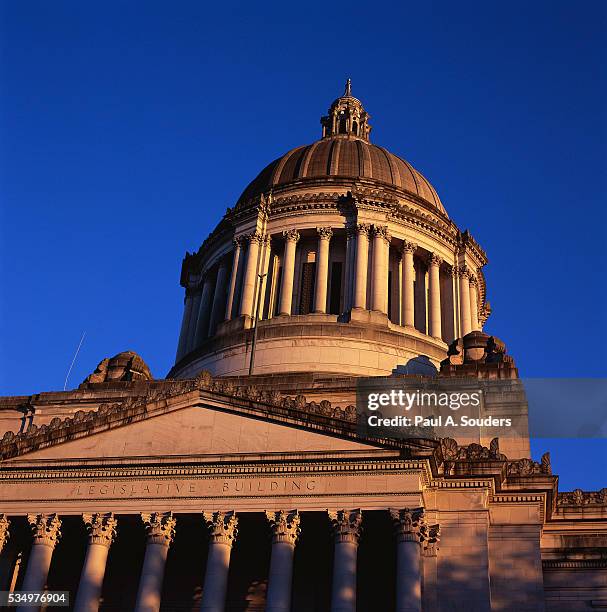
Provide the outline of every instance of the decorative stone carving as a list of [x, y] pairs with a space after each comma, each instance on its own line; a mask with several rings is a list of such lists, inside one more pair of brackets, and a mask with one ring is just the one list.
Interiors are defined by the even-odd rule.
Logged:
[[371, 226], [369, 224], [359, 223], [360, 224], [356, 224], [355, 230], [358, 235], [363, 235], [367, 237], [369, 236], [371, 230]]
[[300, 239], [300, 235], [298, 231], [299, 230], [293, 229], [289, 230], [285, 230], [282, 234], [285, 241], [291, 241], [296, 242]]
[[472, 443], [464, 446], [459, 446], [455, 440], [451, 438], [444, 438], [440, 440], [441, 448], [444, 460], [449, 461], [503, 461], [508, 460], [506, 456], [499, 452], [499, 441], [497, 437], [492, 439], [488, 448], [476, 443]]
[[9, 526], [10, 526], [10, 522], [6, 514], [0, 513], [0, 554], [10, 537]]
[[437, 255], [433, 253], [429, 255], [428, 260], [428, 265], [433, 266], [439, 267], [442, 263], [442, 258]]
[[402, 253], [412, 253], [412, 254], [416, 252], [418, 248], [418, 245], [414, 243], [407, 240], [404, 240], [401, 249]]
[[116, 536], [117, 532], [117, 521], [112, 513], [101, 514], [99, 513], [83, 514], [82, 517], [88, 532], [89, 539], [89, 543], [94, 544], [101, 544], [105, 546], [110, 547]]
[[513, 476], [528, 476], [536, 474], [544, 474], [551, 475], [550, 454], [545, 452], [541, 459], [541, 463], [536, 462], [528, 458], [524, 458], [509, 462], [508, 467], [508, 475]]
[[331, 524], [334, 537], [336, 543], [343, 542], [348, 542], [357, 544], [361, 534], [362, 528], [362, 514], [360, 509], [356, 509], [349, 511], [344, 510], [332, 511], [328, 510], [328, 514]]
[[390, 515], [393, 521], [396, 536], [398, 541], [416, 541], [421, 543], [425, 539], [425, 535], [427, 528], [425, 522], [424, 512], [423, 508], [412, 509], [406, 508], [401, 510], [395, 509], [390, 509]]
[[317, 232], [321, 240], [330, 240], [333, 234], [333, 231], [331, 227], [317, 227]]
[[270, 524], [272, 529], [272, 537], [273, 543], [280, 542], [284, 542], [295, 546], [297, 540], [301, 531], [300, 526], [300, 516], [297, 510], [286, 512], [281, 510], [279, 511], [265, 511], [266, 517]]
[[237, 523], [238, 525], [238, 519], [234, 511], [226, 512], [219, 511], [211, 513], [203, 511], [203, 517], [208, 526], [210, 535], [211, 541], [217, 543], [232, 546], [238, 534]]
[[154, 512], [152, 513], [142, 513], [141, 517], [146, 529], [147, 538], [149, 543], [168, 545], [172, 542], [175, 534], [176, 520], [171, 512], [162, 513]]
[[84, 383], [100, 383], [110, 381], [154, 380], [148, 367], [140, 356], [132, 351], [126, 351], [118, 354], [111, 358], [105, 358], [98, 364], [94, 372], [85, 379]]
[[478, 281], [477, 277], [472, 274], [470, 274], [468, 278], [469, 278], [469, 283], [471, 287], [477, 287], [478, 285]]
[[382, 226], [374, 225], [371, 230], [374, 237], [378, 236], [382, 238], [389, 243], [391, 240], [391, 236], [388, 231], [388, 226]]
[[259, 232], [255, 231], [250, 234], [246, 236], [247, 241], [250, 242], [255, 242], [260, 245], [264, 243], [265, 241], [265, 236]]
[[562, 506], [581, 506], [590, 505], [607, 506], [607, 488], [603, 488], [599, 491], [585, 492], [578, 488], [571, 492], [567, 492], [559, 493], [557, 499], [557, 505]]
[[34, 544], [41, 544], [54, 548], [61, 537], [60, 527], [61, 529], [61, 521], [56, 514], [28, 514], [27, 519], [32, 531]]

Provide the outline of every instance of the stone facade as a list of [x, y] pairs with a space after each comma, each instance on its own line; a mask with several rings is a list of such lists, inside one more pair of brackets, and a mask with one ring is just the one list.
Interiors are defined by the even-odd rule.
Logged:
[[[0, 590], [69, 590], [74, 611], [163, 610], [306, 612], [398, 611], [571, 611], [607, 607], [607, 490], [560, 492], [547, 452], [538, 463], [530, 458], [527, 402], [517, 369], [503, 342], [480, 330], [490, 311], [482, 269], [487, 258], [472, 236], [453, 225], [431, 184], [405, 161], [370, 143], [369, 116], [348, 86], [322, 119], [323, 138], [277, 159], [255, 179], [196, 254], [186, 256], [182, 270], [185, 304], [176, 363], [166, 379], [155, 380], [142, 358], [130, 351], [103, 360], [77, 390], [0, 398]], [[356, 390], [362, 375], [463, 389], [481, 388], [484, 400], [478, 415], [511, 418], [517, 425], [517, 437], [501, 437], [488, 426], [458, 436], [401, 438], [361, 430], [357, 421]]]

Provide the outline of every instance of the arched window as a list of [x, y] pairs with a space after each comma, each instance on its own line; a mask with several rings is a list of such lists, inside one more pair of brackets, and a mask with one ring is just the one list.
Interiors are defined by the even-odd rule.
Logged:
[[339, 124], [338, 133], [341, 134], [345, 134], [347, 133], [346, 126], [346, 118], [342, 116], [339, 120]]
[[353, 133], [358, 136], [358, 123], [355, 121], [353, 121], [352, 128]]

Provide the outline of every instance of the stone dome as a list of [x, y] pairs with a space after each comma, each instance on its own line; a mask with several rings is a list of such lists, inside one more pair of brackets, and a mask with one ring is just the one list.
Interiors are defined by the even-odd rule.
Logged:
[[419, 197], [435, 209], [446, 215], [446, 211], [433, 187], [427, 179], [407, 162], [384, 148], [370, 143], [359, 137], [339, 134], [323, 138], [309, 145], [296, 147], [266, 166], [246, 188], [238, 201], [243, 202], [277, 187], [286, 187], [292, 184], [300, 186], [306, 182], [334, 177], [356, 180], [365, 179], [380, 183], [383, 188], [388, 185]]
[[368, 123], [369, 115], [364, 109], [360, 100], [352, 96], [350, 79], [343, 94], [333, 102], [326, 116], [321, 118], [322, 138], [312, 144], [296, 147], [266, 166], [246, 188], [238, 200], [241, 205], [259, 196], [275, 190], [288, 191], [290, 187], [301, 189], [307, 186], [313, 188], [321, 183], [327, 185], [332, 181], [336, 183], [350, 183], [353, 188], [359, 184], [408, 194], [420, 199], [423, 204], [434, 212], [438, 211], [446, 216], [446, 212], [435, 190], [427, 179], [406, 161], [383, 148], [369, 142], [371, 127]]

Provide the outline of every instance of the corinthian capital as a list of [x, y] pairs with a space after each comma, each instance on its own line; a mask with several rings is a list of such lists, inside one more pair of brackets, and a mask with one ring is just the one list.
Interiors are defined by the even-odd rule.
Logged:
[[27, 519], [31, 527], [33, 538], [33, 543], [49, 546], [54, 548], [61, 536], [60, 527], [61, 529], [61, 521], [56, 514], [28, 514]]
[[414, 541], [420, 543], [426, 539], [427, 527], [425, 523], [424, 512], [423, 508], [411, 509], [406, 508], [404, 509], [391, 509], [390, 514], [394, 525], [395, 531], [398, 541]]
[[333, 234], [333, 231], [331, 227], [317, 227], [317, 232], [321, 240], [330, 240]]
[[5, 514], [0, 514], [0, 554], [4, 547], [10, 536], [9, 529], [10, 522]]
[[83, 514], [82, 517], [88, 532], [88, 540], [90, 544], [100, 544], [109, 547], [115, 539], [117, 531], [117, 522], [112, 512], [103, 514], [97, 513], [92, 514]]
[[300, 235], [297, 229], [292, 229], [291, 230], [287, 230], [283, 231], [283, 237], [285, 241], [291, 241], [296, 242], [300, 239]]
[[272, 511], [266, 511], [266, 517], [270, 524], [272, 529], [272, 539], [274, 543], [278, 542], [282, 542], [290, 544], [294, 546], [300, 533], [300, 516], [296, 510], [289, 512], [281, 511], [276, 512]]
[[263, 234], [262, 235], [259, 231], [255, 231], [253, 232], [247, 236], [248, 241], [251, 242], [256, 242], [257, 244], [261, 244], [264, 242], [265, 238]]
[[332, 511], [328, 511], [329, 518], [332, 526], [334, 538], [336, 543], [343, 542], [348, 542], [357, 544], [361, 534], [362, 516], [360, 509], [348, 511], [344, 510]]
[[431, 253], [428, 258], [428, 265], [433, 266], [439, 267], [441, 264], [443, 260], [437, 254]]
[[210, 538], [213, 543], [225, 544], [231, 546], [234, 542], [238, 533], [237, 527], [238, 519], [234, 511], [228, 512], [215, 512], [213, 513], [203, 512], [203, 517], [209, 529], [210, 534]]
[[389, 234], [387, 226], [382, 226], [374, 225], [372, 229], [372, 235], [375, 237], [379, 237], [385, 239], [389, 243], [391, 239], [391, 235]]
[[360, 223], [355, 225], [355, 230], [358, 235], [363, 235], [368, 237], [371, 229], [371, 226], [368, 224]]
[[415, 253], [418, 247], [418, 245], [412, 242], [407, 240], [403, 240], [402, 248], [402, 252], [405, 253]]
[[476, 276], [475, 276], [471, 273], [470, 272], [468, 277], [470, 286], [475, 287], [478, 285], [478, 280]]
[[176, 520], [171, 512], [159, 513], [156, 512], [152, 513], [142, 513], [141, 517], [146, 529], [147, 538], [149, 543], [169, 545], [173, 540], [175, 533]]

